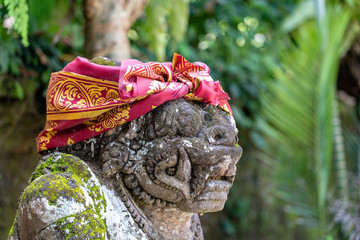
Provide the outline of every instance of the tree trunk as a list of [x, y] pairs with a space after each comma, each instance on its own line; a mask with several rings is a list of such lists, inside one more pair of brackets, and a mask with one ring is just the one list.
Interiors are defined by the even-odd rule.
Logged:
[[140, 16], [149, 0], [84, 0], [83, 4], [84, 13], [86, 21], [85, 28], [85, 56], [88, 58], [92, 58], [96, 56], [102, 56], [117, 60], [127, 59], [131, 57], [129, 40], [127, 36], [128, 31], [135, 20]]

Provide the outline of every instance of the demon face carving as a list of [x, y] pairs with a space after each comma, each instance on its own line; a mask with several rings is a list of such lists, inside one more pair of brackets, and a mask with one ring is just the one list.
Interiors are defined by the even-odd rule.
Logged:
[[107, 144], [101, 154], [103, 165], [102, 169], [108, 177], [113, 177], [118, 186], [123, 185], [138, 202], [141, 206], [168, 207], [174, 207], [184, 212], [213, 212], [223, 209], [230, 188], [234, 180], [236, 169], [236, 164], [242, 155], [242, 149], [237, 143], [237, 130], [233, 118], [221, 109], [214, 106], [179, 99], [175, 101], [168, 102], [149, 113], [131, 122], [128, 126], [115, 129], [109, 134], [117, 137]]

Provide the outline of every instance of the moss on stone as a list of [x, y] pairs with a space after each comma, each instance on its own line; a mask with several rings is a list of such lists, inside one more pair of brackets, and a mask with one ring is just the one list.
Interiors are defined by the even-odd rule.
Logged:
[[[28, 186], [24, 191], [20, 199], [20, 204], [25, 201], [28, 201], [35, 198], [45, 197], [50, 205], [62, 204], [58, 201], [60, 197], [71, 201], [72, 200], [83, 205], [87, 204], [86, 195], [83, 190], [86, 189], [89, 196], [93, 201], [93, 205], [88, 205], [84, 211], [59, 219], [56, 224], [58, 229], [62, 232], [66, 239], [105, 239], [106, 225], [102, 215], [106, 210], [106, 201], [104, 195], [95, 179], [92, 179], [92, 174], [86, 164], [78, 158], [69, 154], [59, 153], [53, 153], [42, 161], [37, 167], [30, 180]], [[9, 236], [17, 229], [16, 218]]]
[[50, 157], [49, 157], [37, 167], [30, 180], [28, 186], [25, 190], [21, 198], [21, 202], [25, 199], [29, 200], [35, 197], [43, 197], [48, 199], [50, 205], [55, 205], [59, 197], [63, 197], [70, 200], [72, 199], [80, 203], [84, 203], [84, 193], [80, 187], [83, 183], [87, 183], [91, 175], [86, 166], [80, 159], [68, 154], [54, 154]]
[[[37, 194], [41, 194], [41, 196], [46, 197], [52, 203], [56, 202], [56, 199], [61, 196], [78, 200], [82, 203], [83, 201], [83, 192], [80, 187], [81, 186], [86, 187], [90, 196], [94, 201], [96, 212], [100, 215], [101, 209], [106, 210], [106, 201], [103, 194], [100, 189], [100, 187], [95, 185], [94, 183], [88, 184], [91, 174], [88, 169], [88, 168], [80, 159], [69, 154], [60, 153], [58, 154], [53, 154], [49, 157], [37, 167], [30, 180], [30, 185], [25, 190], [23, 197], [29, 198], [33, 197]], [[37, 179], [36, 184], [31, 184]]]
[[99, 217], [97, 213], [93, 209], [89, 208], [87, 210], [59, 219], [56, 223], [57, 229], [59, 230], [66, 240], [75, 239], [106, 239], [106, 228], [105, 221]]
[[44, 176], [31, 183], [25, 190], [21, 198], [21, 201], [28, 200], [28, 201], [32, 199], [37, 198], [43, 197], [47, 199], [50, 205], [55, 205], [60, 197], [62, 197], [69, 200], [73, 200], [79, 203], [85, 203], [84, 194], [78, 183], [79, 181], [73, 174], [69, 173], [53, 173]]
[[117, 64], [115, 60], [110, 59], [103, 57], [97, 57], [93, 58], [90, 62], [101, 65], [113, 66], [117, 66]]
[[8, 234], [8, 239], [17, 239], [17, 232], [14, 231], [17, 229], [18, 221], [18, 212], [17, 210], [16, 214], [13, 224]]
[[101, 188], [97, 186], [93, 186], [89, 188], [89, 194], [92, 199], [93, 199], [94, 203], [94, 207], [97, 213], [97, 214], [101, 215], [102, 211], [101, 210], [105, 211], [106, 207], [106, 201], [103, 192], [99, 189]]
[[54, 154], [50, 157], [47, 158], [44, 162], [37, 166], [35, 171], [30, 179], [30, 183], [41, 176], [50, 173], [61, 173], [66, 172], [75, 174], [78, 177], [84, 182], [87, 183], [90, 177], [91, 177], [91, 173], [89, 172], [87, 167], [80, 159], [69, 154], [60, 153], [56, 155]]

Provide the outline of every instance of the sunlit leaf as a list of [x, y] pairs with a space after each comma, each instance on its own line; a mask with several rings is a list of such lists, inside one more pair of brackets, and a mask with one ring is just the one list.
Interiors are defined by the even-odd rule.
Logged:
[[22, 38], [22, 42], [24, 46], [28, 46], [29, 45], [28, 38], [28, 21], [29, 23], [28, 8], [27, 1], [25, 0], [4, 0], [4, 4], [8, 9], [8, 15], [15, 18], [14, 29], [19, 33]]

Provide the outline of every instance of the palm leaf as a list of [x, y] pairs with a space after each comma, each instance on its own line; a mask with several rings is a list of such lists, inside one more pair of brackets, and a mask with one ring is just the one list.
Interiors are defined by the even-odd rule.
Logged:
[[272, 156], [276, 183], [276, 195], [289, 206], [289, 213], [297, 217], [298, 223], [304, 225], [314, 236], [323, 237], [328, 233], [328, 226], [329, 222], [327, 214], [329, 187], [333, 146], [333, 113], [335, 97], [335, 81], [340, 58], [339, 53], [343, 37], [351, 15], [342, 9], [338, 8], [331, 8], [327, 13], [322, 22], [323, 30], [319, 29], [319, 25], [313, 20], [301, 25], [293, 36], [294, 42], [288, 49], [284, 51], [280, 59], [281, 67], [275, 69], [276, 80], [268, 83], [269, 93], [261, 97], [264, 104], [263, 114], [265, 122], [264, 133], [269, 135], [273, 148], [267, 153]]

